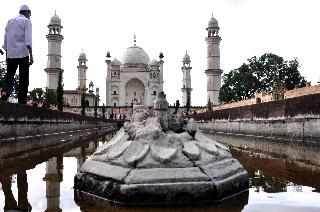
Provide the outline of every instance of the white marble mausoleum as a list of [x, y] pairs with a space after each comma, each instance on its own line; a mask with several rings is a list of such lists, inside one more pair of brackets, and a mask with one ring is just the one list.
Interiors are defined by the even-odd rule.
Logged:
[[134, 40], [134, 45], [126, 49], [126, 50], [123, 54], [121, 61], [117, 59], [110, 60], [111, 56], [109, 51], [107, 54], [107, 61], [106, 59], [107, 66], [106, 89], [106, 106], [129, 106], [132, 104], [137, 104], [151, 106], [159, 92], [163, 91], [163, 54], [160, 52], [159, 61], [154, 59], [150, 61], [148, 54], [140, 47], [136, 45], [136, 40]]

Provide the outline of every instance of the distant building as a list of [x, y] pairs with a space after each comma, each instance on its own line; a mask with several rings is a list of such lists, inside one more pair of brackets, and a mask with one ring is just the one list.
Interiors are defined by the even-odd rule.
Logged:
[[[63, 28], [61, 24], [61, 19], [55, 13], [53, 17], [52, 17], [48, 26], [49, 30], [49, 34], [46, 36], [48, 41], [48, 57], [47, 68], [44, 70], [47, 74], [47, 80], [46, 87], [49, 89], [55, 90], [57, 89], [59, 73], [64, 70], [61, 67], [61, 46], [63, 38], [61, 34], [61, 29]], [[89, 90], [86, 86], [86, 72], [88, 68], [86, 64], [87, 61], [86, 54], [82, 52], [79, 56], [79, 65], [77, 66], [78, 70], [78, 87], [74, 90], [64, 90], [63, 98], [65, 103], [71, 106], [81, 106], [81, 97], [83, 92], [85, 92], [85, 102], [86, 106], [95, 106], [95, 100], [97, 97], [97, 105], [99, 105], [99, 88], [96, 89], [96, 95], [93, 90], [94, 85], [91, 81], [89, 85]]]
[[61, 46], [63, 38], [61, 34], [62, 27], [61, 23], [61, 19], [55, 14], [54, 15], [50, 20], [50, 22], [47, 27], [49, 28], [49, 32], [46, 36], [46, 37], [48, 41], [48, 53], [47, 68], [44, 69], [47, 74], [47, 80], [46, 87], [49, 89], [57, 89], [59, 73], [62, 71], [61, 66]]
[[106, 59], [107, 66], [106, 89], [106, 106], [129, 106], [132, 104], [139, 104], [149, 106], [151, 106], [156, 98], [159, 92], [163, 91], [163, 55], [161, 52], [159, 56], [159, 61], [155, 60], [156, 59], [150, 61], [148, 54], [140, 47], [136, 45], [136, 40], [134, 36], [134, 45], [126, 50], [123, 55], [121, 61], [117, 60], [116, 58], [112, 61], [110, 60], [111, 56], [109, 51], [107, 54], [107, 61]]
[[189, 101], [189, 106], [191, 106], [191, 91], [193, 90], [191, 87], [191, 77], [190, 72], [192, 68], [190, 65], [191, 61], [190, 62], [190, 57], [186, 51], [182, 61], [183, 65], [181, 68], [181, 69], [183, 73], [182, 88], [181, 87], [182, 95], [182, 100], [183, 106], [186, 106]]
[[[121, 106], [130, 106], [133, 104], [139, 104], [148, 106], [152, 106], [159, 92], [163, 91], [163, 53], [160, 53], [158, 61], [154, 59], [150, 61], [148, 54], [140, 47], [136, 45], [136, 37], [134, 37], [134, 45], [126, 49], [122, 57], [121, 61], [115, 58], [111, 61], [111, 55], [108, 51], [106, 61], [107, 65], [106, 88], [106, 106], [116, 107]], [[219, 104], [218, 98], [221, 85], [221, 75], [223, 71], [220, 68], [220, 41], [218, 21], [212, 17], [209, 21], [207, 29], [209, 35], [206, 37], [207, 47], [207, 68], [205, 72], [207, 76], [207, 100], [210, 100], [215, 105]], [[57, 88], [59, 73], [63, 71], [61, 67], [61, 46], [63, 38], [61, 34], [62, 27], [60, 19], [55, 13], [48, 26], [49, 32], [47, 36], [48, 42], [48, 59], [46, 71], [47, 75], [47, 88], [55, 90]], [[92, 81], [89, 85], [89, 88], [86, 87], [86, 72], [88, 68], [86, 63], [87, 61], [86, 54], [82, 52], [79, 56], [78, 75], [78, 87], [74, 90], [64, 90], [64, 101], [71, 106], [80, 106], [82, 93], [85, 92], [86, 106], [94, 106], [96, 98], [99, 106], [99, 88], [96, 89], [96, 94], [94, 94]], [[190, 56], [186, 53], [183, 59], [183, 65], [181, 69], [183, 73], [182, 92], [182, 104], [186, 106], [188, 101], [191, 106], [191, 77], [190, 72], [192, 68], [190, 65]]]
[[221, 86], [221, 75], [223, 72], [220, 68], [220, 49], [219, 45], [220, 45], [221, 38], [219, 35], [219, 30], [218, 21], [214, 18], [213, 17], [209, 20], [208, 24], [208, 28], [205, 29], [208, 31], [208, 35], [205, 40], [206, 40], [207, 44], [207, 69], [205, 72], [207, 76], [207, 100], [208, 102], [210, 98], [210, 102], [215, 105], [219, 104], [219, 93]]
[[89, 86], [87, 89], [86, 82], [86, 72], [88, 68], [86, 64], [87, 61], [86, 54], [82, 52], [79, 56], [78, 61], [79, 63], [77, 67], [78, 71], [78, 87], [74, 90], [64, 90], [64, 95], [63, 95], [65, 103], [71, 106], [81, 106], [81, 101], [82, 93], [85, 92], [85, 103], [86, 107], [95, 105], [95, 99], [97, 96], [97, 105], [99, 105], [99, 88], [96, 88], [96, 92], [94, 95], [94, 86], [92, 80], [89, 84]]

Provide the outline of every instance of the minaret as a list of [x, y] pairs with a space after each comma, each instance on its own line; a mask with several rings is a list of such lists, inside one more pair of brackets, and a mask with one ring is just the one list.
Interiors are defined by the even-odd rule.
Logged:
[[64, 157], [60, 156], [58, 157], [54, 157], [47, 161], [46, 164], [46, 173], [44, 178], [43, 179], [46, 183], [46, 191], [47, 207], [45, 211], [48, 212], [54, 211], [59, 212], [63, 210], [60, 207], [60, 183], [62, 182], [63, 178], [62, 170], [63, 168], [63, 158]]
[[181, 87], [182, 95], [182, 102], [184, 106], [187, 106], [189, 104], [190, 107], [191, 105], [191, 90], [192, 92], [191, 83], [191, 79], [190, 72], [192, 68], [190, 65], [190, 57], [187, 53], [187, 50], [184, 57], [182, 61], [183, 65], [181, 68], [181, 69], [183, 73], [182, 88]]
[[86, 72], [88, 68], [86, 65], [86, 60], [87, 62], [86, 55], [82, 50], [82, 52], [79, 56], [78, 63], [79, 61], [79, 65], [77, 66], [78, 70], [78, 89], [82, 90], [86, 90]]
[[111, 89], [110, 85], [111, 79], [111, 71], [110, 73], [111, 65], [111, 55], [109, 51], [108, 51], [106, 55], [107, 60], [106, 58], [105, 62], [107, 63], [107, 69], [106, 86], [106, 104], [107, 106], [111, 105], [110, 99]]
[[163, 92], [163, 82], [164, 84], [163, 77], [163, 65], [164, 61], [163, 60], [164, 56], [162, 52], [160, 52], [159, 57], [160, 73], [160, 85], [159, 92]]
[[219, 46], [220, 44], [221, 38], [219, 35], [219, 29], [218, 22], [212, 15], [212, 17], [209, 21], [208, 26], [209, 27], [205, 29], [208, 31], [208, 37], [206, 37], [207, 47], [207, 69], [205, 72], [207, 76], [207, 101], [211, 101], [215, 105], [219, 103], [218, 96], [219, 98], [219, 93], [221, 85], [221, 75], [223, 71], [220, 68], [220, 50]]
[[59, 73], [62, 71], [61, 66], [61, 45], [63, 38], [61, 34], [61, 29], [63, 28], [61, 25], [61, 20], [56, 14], [52, 17], [48, 26], [49, 30], [49, 34], [46, 37], [48, 41], [48, 54], [47, 67], [48, 68], [44, 69], [47, 74], [47, 81], [46, 88], [55, 90], [57, 89]]

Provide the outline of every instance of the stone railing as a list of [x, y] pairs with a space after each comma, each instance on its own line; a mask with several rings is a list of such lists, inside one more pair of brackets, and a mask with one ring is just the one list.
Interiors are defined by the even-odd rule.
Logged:
[[320, 142], [320, 94], [314, 94], [299, 97], [251, 105], [208, 112], [189, 115], [198, 122], [201, 130], [234, 134], [250, 135], [288, 138], [298, 140], [308, 140]]
[[226, 120], [252, 119], [263, 119], [285, 117], [293, 117], [301, 115], [303, 116], [307, 115], [316, 116], [320, 116], [320, 93], [308, 95], [292, 98], [274, 101], [257, 104], [243, 106], [212, 111], [190, 115], [193, 118], [198, 121]]
[[0, 140], [3, 139], [20, 137], [27, 136], [33, 136], [61, 132], [79, 130], [94, 128], [100, 128], [108, 126], [113, 126], [117, 128], [118, 122], [114, 120], [107, 120], [84, 116], [77, 114], [62, 112], [54, 110], [43, 108], [26, 106], [26, 105], [15, 104], [4, 102], [0, 102]]

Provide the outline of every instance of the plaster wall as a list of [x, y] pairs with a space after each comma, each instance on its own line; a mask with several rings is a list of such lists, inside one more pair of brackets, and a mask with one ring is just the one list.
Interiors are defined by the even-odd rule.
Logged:
[[31, 136], [36, 136], [55, 133], [65, 132], [73, 130], [80, 130], [87, 129], [100, 128], [110, 126], [115, 126], [118, 124], [115, 122], [108, 122], [90, 117], [87, 117], [75, 114], [61, 112], [43, 108], [35, 108], [23, 105], [14, 104], [6, 103], [0, 103], [0, 141], [3, 139]]
[[199, 123], [200, 129], [204, 130], [208, 130], [218, 132], [222, 132], [236, 134], [245, 134], [265, 136], [280, 137], [284, 138], [308, 140], [313, 140], [320, 141], [320, 118], [294, 118], [276, 119], [246, 120], [234, 120], [230, 121], [226, 120], [215, 120], [215, 121]]

